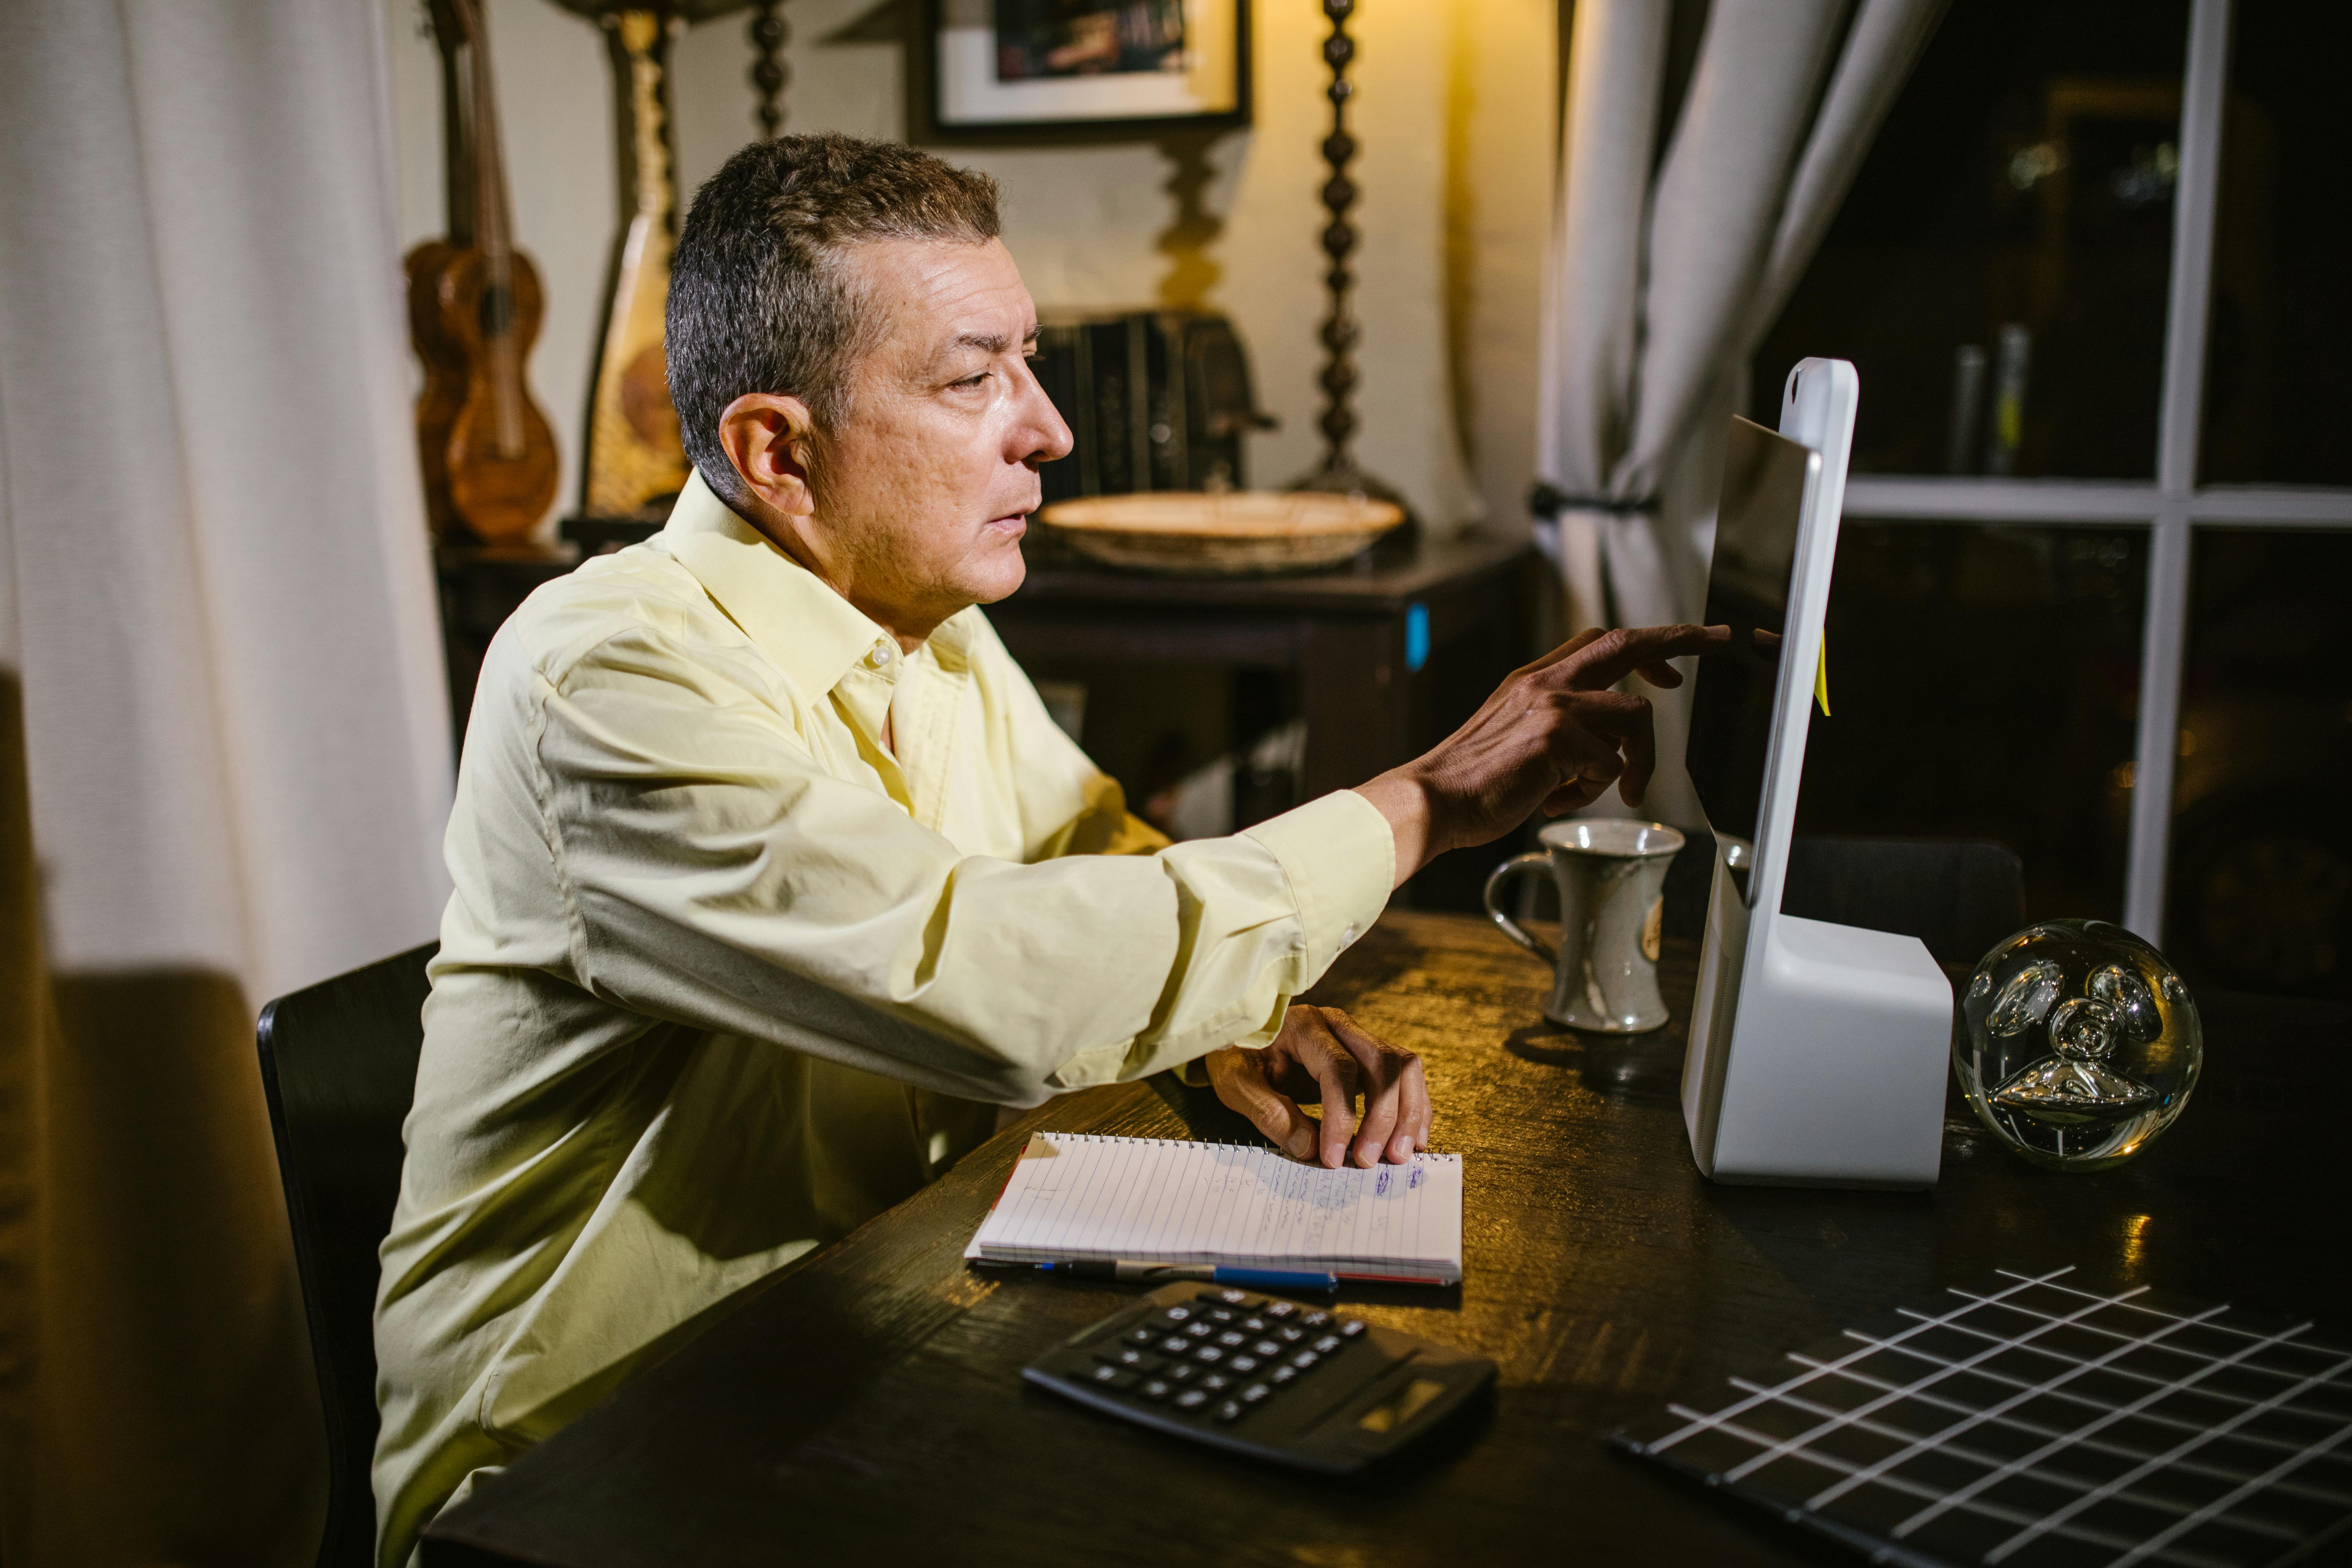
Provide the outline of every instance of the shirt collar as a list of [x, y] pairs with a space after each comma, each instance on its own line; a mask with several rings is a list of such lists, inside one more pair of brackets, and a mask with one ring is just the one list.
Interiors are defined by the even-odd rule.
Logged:
[[827, 693], [881, 645], [894, 658], [898, 647], [884, 629], [734, 513], [695, 472], [689, 476], [662, 531], [648, 542], [670, 554], [693, 574], [719, 606], [788, 676], [807, 698]]

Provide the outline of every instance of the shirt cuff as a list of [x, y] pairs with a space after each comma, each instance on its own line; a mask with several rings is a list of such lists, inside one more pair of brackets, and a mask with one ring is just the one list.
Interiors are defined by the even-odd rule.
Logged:
[[1283, 869], [1300, 916], [1304, 945], [1302, 990], [1318, 979], [1340, 952], [1370, 929], [1384, 909], [1394, 881], [1395, 847], [1386, 817], [1361, 794], [1343, 789], [1244, 830], [1244, 834], [1270, 852]]

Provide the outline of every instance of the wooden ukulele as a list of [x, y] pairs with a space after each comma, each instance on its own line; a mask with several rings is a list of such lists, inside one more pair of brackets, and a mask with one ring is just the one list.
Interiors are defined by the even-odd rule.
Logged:
[[[485, 20], [476, 0], [434, 0], [435, 20], [446, 46], [462, 47], [467, 57], [462, 92], [454, 96], [472, 111], [446, 117], [452, 138], [464, 135], [467, 155], [451, 157], [451, 236], [417, 246], [406, 258], [412, 337], [427, 374], [415, 412], [429, 514], [436, 537], [453, 540], [463, 532], [488, 543], [520, 543], [530, 538], [554, 501], [559, 470], [553, 433], [524, 385], [523, 364], [542, 323], [543, 296], [536, 268], [515, 246]], [[458, 73], [450, 62], [444, 84], [459, 89]]]

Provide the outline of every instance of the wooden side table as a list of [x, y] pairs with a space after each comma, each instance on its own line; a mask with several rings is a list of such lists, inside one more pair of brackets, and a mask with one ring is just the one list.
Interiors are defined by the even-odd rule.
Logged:
[[[1348, 567], [1310, 575], [1224, 579], [1176, 578], [1112, 572], [1070, 562], [1066, 553], [1036, 558], [1022, 589], [987, 612], [1011, 651], [1033, 670], [1111, 660], [1267, 668], [1295, 675], [1307, 736], [1299, 796], [1305, 800], [1364, 781], [1427, 748], [1469, 716], [1508, 672], [1530, 656], [1538, 556], [1527, 543], [1491, 533], [1377, 548]], [[1412, 903], [1470, 908], [1485, 872], [1507, 846], [1475, 851], [1474, 868], [1435, 863], [1414, 882]]]
[[[1385, 544], [1341, 569], [1301, 576], [1220, 579], [1160, 577], [1091, 568], [1045, 538], [1035, 544], [1025, 585], [987, 613], [1014, 655], [1033, 669], [1080, 667], [1105, 660], [1276, 670], [1295, 680], [1307, 740], [1298, 796], [1305, 800], [1361, 782], [1425, 749], [1467, 717], [1509, 671], [1530, 656], [1538, 556], [1524, 542], [1476, 531], [1456, 538]], [[565, 543], [538, 548], [442, 547], [436, 554], [454, 729], [460, 745], [483, 654], [499, 625], [539, 585], [572, 569], [584, 553], [628, 541], [582, 535], [567, 523]], [[1441, 858], [1413, 881], [1408, 904], [1472, 909], [1486, 871], [1509, 845]]]
[[567, 543], [551, 546], [494, 546], [444, 544], [436, 549], [436, 563], [454, 741], [461, 748], [482, 661], [492, 637], [509, 616], [540, 585], [572, 571], [582, 557], [575, 546]]

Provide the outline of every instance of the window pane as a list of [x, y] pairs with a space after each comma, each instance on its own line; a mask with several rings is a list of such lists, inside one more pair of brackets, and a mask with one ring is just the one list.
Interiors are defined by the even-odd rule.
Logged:
[[1807, 354], [1849, 358], [1859, 367], [1863, 389], [1853, 459], [1857, 471], [2147, 478], [2154, 474], [2187, 16], [2184, 0], [1975, 0], [1951, 7], [1881, 132], [1821, 250], [1755, 362], [1756, 418], [1774, 425], [1786, 370]]
[[2226, 110], [2201, 462], [2207, 482], [2352, 483], [2352, 387], [2343, 372], [2352, 339], [2352, 159], [2347, 157], [2342, 65], [2352, 48], [2352, 8], [2279, 0], [2238, 0]]
[[1831, 718], [1812, 717], [1797, 819], [1800, 833], [1998, 839], [2023, 859], [2030, 916], [2121, 917], [2146, 575], [2146, 531], [2142, 528], [1883, 522], [1847, 518], [1842, 528], [1825, 631]]
[[2232, 529], [2200, 530], [2194, 544], [2165, 946], [2188, 980], [2294, 995], [2352, 995], [2352, 644], [2343, 637], [2342, 584], [2352, 578], [2352, 533]]

